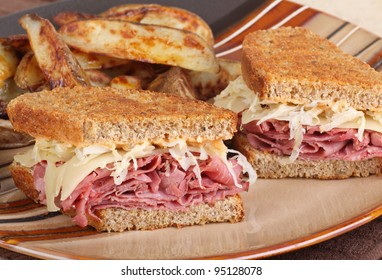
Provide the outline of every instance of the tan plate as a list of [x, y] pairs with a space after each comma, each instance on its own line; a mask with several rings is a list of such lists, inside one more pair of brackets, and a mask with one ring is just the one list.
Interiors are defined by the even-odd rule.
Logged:
[[[20, 192], [14, 189], [0, 196], [0, 203], [8, 203], [8, 207], [0, 209], [0, 245], [5, 248], [44, 259], [58, 259], [62, 258], [77, 259], [167, 259], [219, 258], [262, 258], [304, 247], [331, 238], [370, 221], [382, 213], [382, 177], [374, 176], [366, 179], [358, 178], [337, 181], [333, 180], [329, 181], [289, 179], [279, 180], [259, 180], [255, 187], [243, 196], [246, 214], [245, 221], [237, 224], [216, 224], [188, 227], [181, 229], [172, 228], [150, 231], [115, 233], [96, 233], [93, 229], [74, 226], [68, 217], [54, 214], [46, 216], [45, 207], [38, 207], [31, 201], [22, 199]], [[8, 202], [14, 199], [18, 202]], [[10, 218], [8, 223], [3, 222]]]
[[[152, 231], [115, 233], [98, 233], [90, 228], [81, 228], [74, 225], [69, 218], [58, 214], [47, 214], [44, 207], [40, 207], [24, 197], [20, 192], [13, 188], [12, 182], [4, 171], [0, 183], [0, 246], [17, 252], [44, 259], [184, 259], [263, 258], [308, 246], [332, 238], [366, 223], [382, 214], [382, 177], [356, 178], [344, 180], [331, 180], [327, 181], [295, 179], [273, 180], [258, 180], [254, 188], [243, 195], [246, 214], [245, 221], [238, 224], [213, 224], [180, 229], [170, 228]], [[380, 38], [350, 23], [303, 6], [277, 0], [268, 2], [260, 8], [250, 13], [248, 17], [217, 37], [216, 50], [219, 56], [240, 57], [240, 47], [243, 36], [251, 30], [276, 27], [282, 25], [305, 26], [335, 42], [346, 51], [369, 63], [377, 69], [381, 67], [382, 42]], [[6, 154], [9, 158], [9, 151], [0, 151], [0, 158]]]

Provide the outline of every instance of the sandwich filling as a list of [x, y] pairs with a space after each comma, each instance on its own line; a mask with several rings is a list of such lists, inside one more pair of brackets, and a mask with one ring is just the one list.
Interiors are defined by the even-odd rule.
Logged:
[[[238, 152], [228, 149], [222, 141], [211, 141], [203, 143], [190, 143], [180, 140], [158, 144], [144, 143], [131, 148], [125, 147], [115, 147], [93, 146], [80, 148], [52, 141], [36, 140], [35, 147], [25, 154], [16, 156], [15, 161], [24, 166], [32, 168], [36, 188], [39, 193], [40, 202], [47, 205], [48, 211], [61, 210], [74, 213], [74, 220], [78, 224], [85, 227], [88, 223], [88, 218], [98, 219], [95, 213], [99, 210], [110, 207], [115, 207], [127, 209], [161, 209], [186, 211], [188, 207], [201, 203], [213, 203], [218, 200], [222, 200], [229, 196], [248, 190], [249, 185], [253, 184], [256, 179], [256, 174], [244, 156]], [[227, 153], [235, 154], [227, 160]]]
[[316, 101], [309, 104], [301, 105], [282, 103], [278, 103], [260, 99], [245, 83], [242, 77], [239, 77], [228, 86], [214, 101], [215, 105], [234, 111], [239, 114], [240, 131], [246, 135], [249, 143], [257, 150], [275, 153], [284, 156], [288, 156], [287, 162], [292, 162], [298, 159], [321, 160], [326, 159], [358, 161], [367, 159], [382, 155], [382, 116], [379, 112], [359, 111], [350, 107], [343, 101], [332, 103], [325, 101]]

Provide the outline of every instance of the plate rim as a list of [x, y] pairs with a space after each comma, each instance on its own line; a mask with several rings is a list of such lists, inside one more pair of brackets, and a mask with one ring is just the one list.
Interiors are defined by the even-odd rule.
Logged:
[[[265, 247], [235, 253], [231, 253], [207, 256], [194, 259], [261, 259], [278, 255], [294, 251], [314, 245], [342, 235], [370, 222], [378, 217], [382, 216], [382, 203], [381, 203], [373, 208], [332, 227], [329, 227], [320, 231], [300, 238]], [[44, 248], [37, 250], [33, 249], [33, 244], [30, 246], [26, 247], [21, 243], [16, 245], [14, 244], [4, 242], [0, 239], [0, 246], [2, 248], [33, 257], [44, 259], [84, 259], [91, 260], [94, 258], [83, 257], [79, 255], [75, 256], [58, 250], [52, 250]], [[6, 20], [7, 18], [26, 13], [29, 11], [39, 10], [41, 8], [48, 8], [55, 7], [59, 4], [68, 1], [60, 0], [59, 1], [45, 4], [36, 8], [28, 9], [8, 15], [0, 17], [0, 21]], [[70, 2], [76, 2], [76, 0], [67, 0]], [[135, 1], [138, 2], [142, 2], [139, 0]]]

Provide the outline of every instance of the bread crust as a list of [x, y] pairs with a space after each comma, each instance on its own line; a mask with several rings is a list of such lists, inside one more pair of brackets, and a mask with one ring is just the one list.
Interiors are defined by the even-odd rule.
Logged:
[[280, 156], [272, 153], [260, 151], [253, 148], [248, 141], [246, 135], [242, 133], [237, 133], [234, 137], [232, 141], [234, 148], [244, 154], [256, 171], [259, 178], [272, 178], [274, 179], [299, 177], [300, 178], [331, 179], [343, 179], [351, 177], [366, 177], [374, 174], [379, 175], [382, 173], [382, 158], [378, 158], [378, 157], [366, 160], [358, 161], [332, 160], [306, 160], [298, 159], [291, 163], [281, 163], [285, 160], [287, 160], [288, 156]]
[[353, 108], [360, 110], [380, 111], [382, 106], [382, 73], [377, 72], [367, 64], [352, 56], [342, 51], [329, 41], [306, 29], [299, 27], [283, 27], [278, 29], [266, 30], [260, 30], [247, 35], [243, 42], [242, 69], [242, 75], [247, 85], [263, 99], [283, 103], [305, 104], [319, 100], [334, 102], [344, 100]]
[[[222, 222], [228, 222], [235, 223], [244, 220], [244, 209], [241, 197], [238, 194], [233, 196], [228, 197], [223, 200], [217, 201], [213, 204], [203, 203], [189, 207], [186, 211], [175, 210], [152, 210], [138, 209], [128, 210], [121, 208], [107, 208], [95, 211], [97, 219], [89, 215], [86, 216], [90, 225], [100, 231], [112, 231], [121, 232], [127, 230], [151, 230], [169, 227], [181, 227], [195, 225], [201, 225], [209, 223]], [[10, 167], [11, 174], [15, 182], [16, 186], [37, 203], [39, 203], [39, 194], [34, 185], [33, 175], [31, 169], [16, 163], [12, 163]], [[64, 214], [73, 217], [75, 213], [69, 211], [63, 212]]]
[[180, 138], [190, 142], [198, 142], [210, 140], [230, 139], [236, 130], [237, 116], [231, 111], [219, 108], [204, 102], [155, 92], [136, 90], [123, 90], [101, 87], [78, 87], [71, 88], [57, 88], [51, 91], [44, 91], [32, 93], [27, 93], [11, 101], [7, 108], [8, 115], [15, 130], [25, 132], [36, 138], [43, 138], [49, 140], [54, 140], [78, 146], [86, 146], [94, 144], [107, 145], [128, 145], [133, 146], [144, 141], [155, 142], [159, 140], [172, 140]]
[[35, 189], [34, 184], [33, 172], [32, 169], [23, 166], [15, 162], [13, 162], [9, 167], [10, 172], [15, 184], [20, 190], [24, 192], [26, 196], [27, 196], [33, 200], [37, 203], [39, 202], [39, 192]]
[[240, 195], [235, 195], [215, 202], [214, 204], [202, 203], [192, 206], [187, 211], [161, 210], [151, 210], [139, 209], [127, 210], [120, 208], [108, 208], [96, 211], [96, 214], [99, 220], [92, 219], [88, 217], [90, 225], [94, 227], [99, 231], [114, 231], [121, 232], [127, 230], [151, 230], [169, 227], [181, 227], [219, 222], [227, 222], [236, 223], [244, 220], [244, 209]]

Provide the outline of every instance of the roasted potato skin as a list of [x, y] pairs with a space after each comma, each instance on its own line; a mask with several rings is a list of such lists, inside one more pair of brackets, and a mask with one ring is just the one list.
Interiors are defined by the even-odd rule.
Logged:
[[113, 7], [100, 14], [100, 16], [110, 19], [116, 19], [137, 22], [144, 24], [159, 25], [188, 31], [196, 34], [202, 38], [211, 46], [214, 44], [214, 36], [208, 24], [197, 15], [186, 10], [174, 7], [169, 7], [156, 4], [125, 4], [119, 6]]
[[35, 57], [34, 53], [32, 51], [25, 54], [20, 61], [19, 65], [17, 67], [14, 78], [16, 85], [21, 88], [32, 92], [42, 88], [42, 87], [47, 88], [48, 84], [43, 73], [40, 68]]
[[59, 29], [59, 33], [67, 44], [71, 47], [87, 53], [92, 53], [103, 54], [114, 58], [135, 60], [144, 62], [177, 66], [192, 70], [216, 73], [220, 70], [213, 50], [202, 38], [195, 34], [187, 31], [161, 26], [153, 25], [149, 25], [124, 21], [101, 19], [86, 20], [73, 22], [64, 25]]
[[88, 86], [90, 83], [86, 74], [77, 61], [66, 44], [57, 33], [53, 25], [47, 20], [42, 18], [35, 14], [28, 14], [21, 17], [19, 21], [21, 25], [27, 32], [30, 44], [39, 66], [51, 88], [60, 87], [72, 87], [77, 85]]
[[54, 21], [57, 25], [61, 26], [65, 24], [70, 22], [88, 19], [95, 18], [98, 16], [96, 15], [72, 11], [67, 11], [59, 13], [53, 17], [53, 23]]
[[4, 39], [0, 39], [0, 88], [1, 88], [5, 85], [5, 81], [14, 75], [19, 61], [18, 57], [14, 48], [10, 45], [8, 40], [3, 38]]

